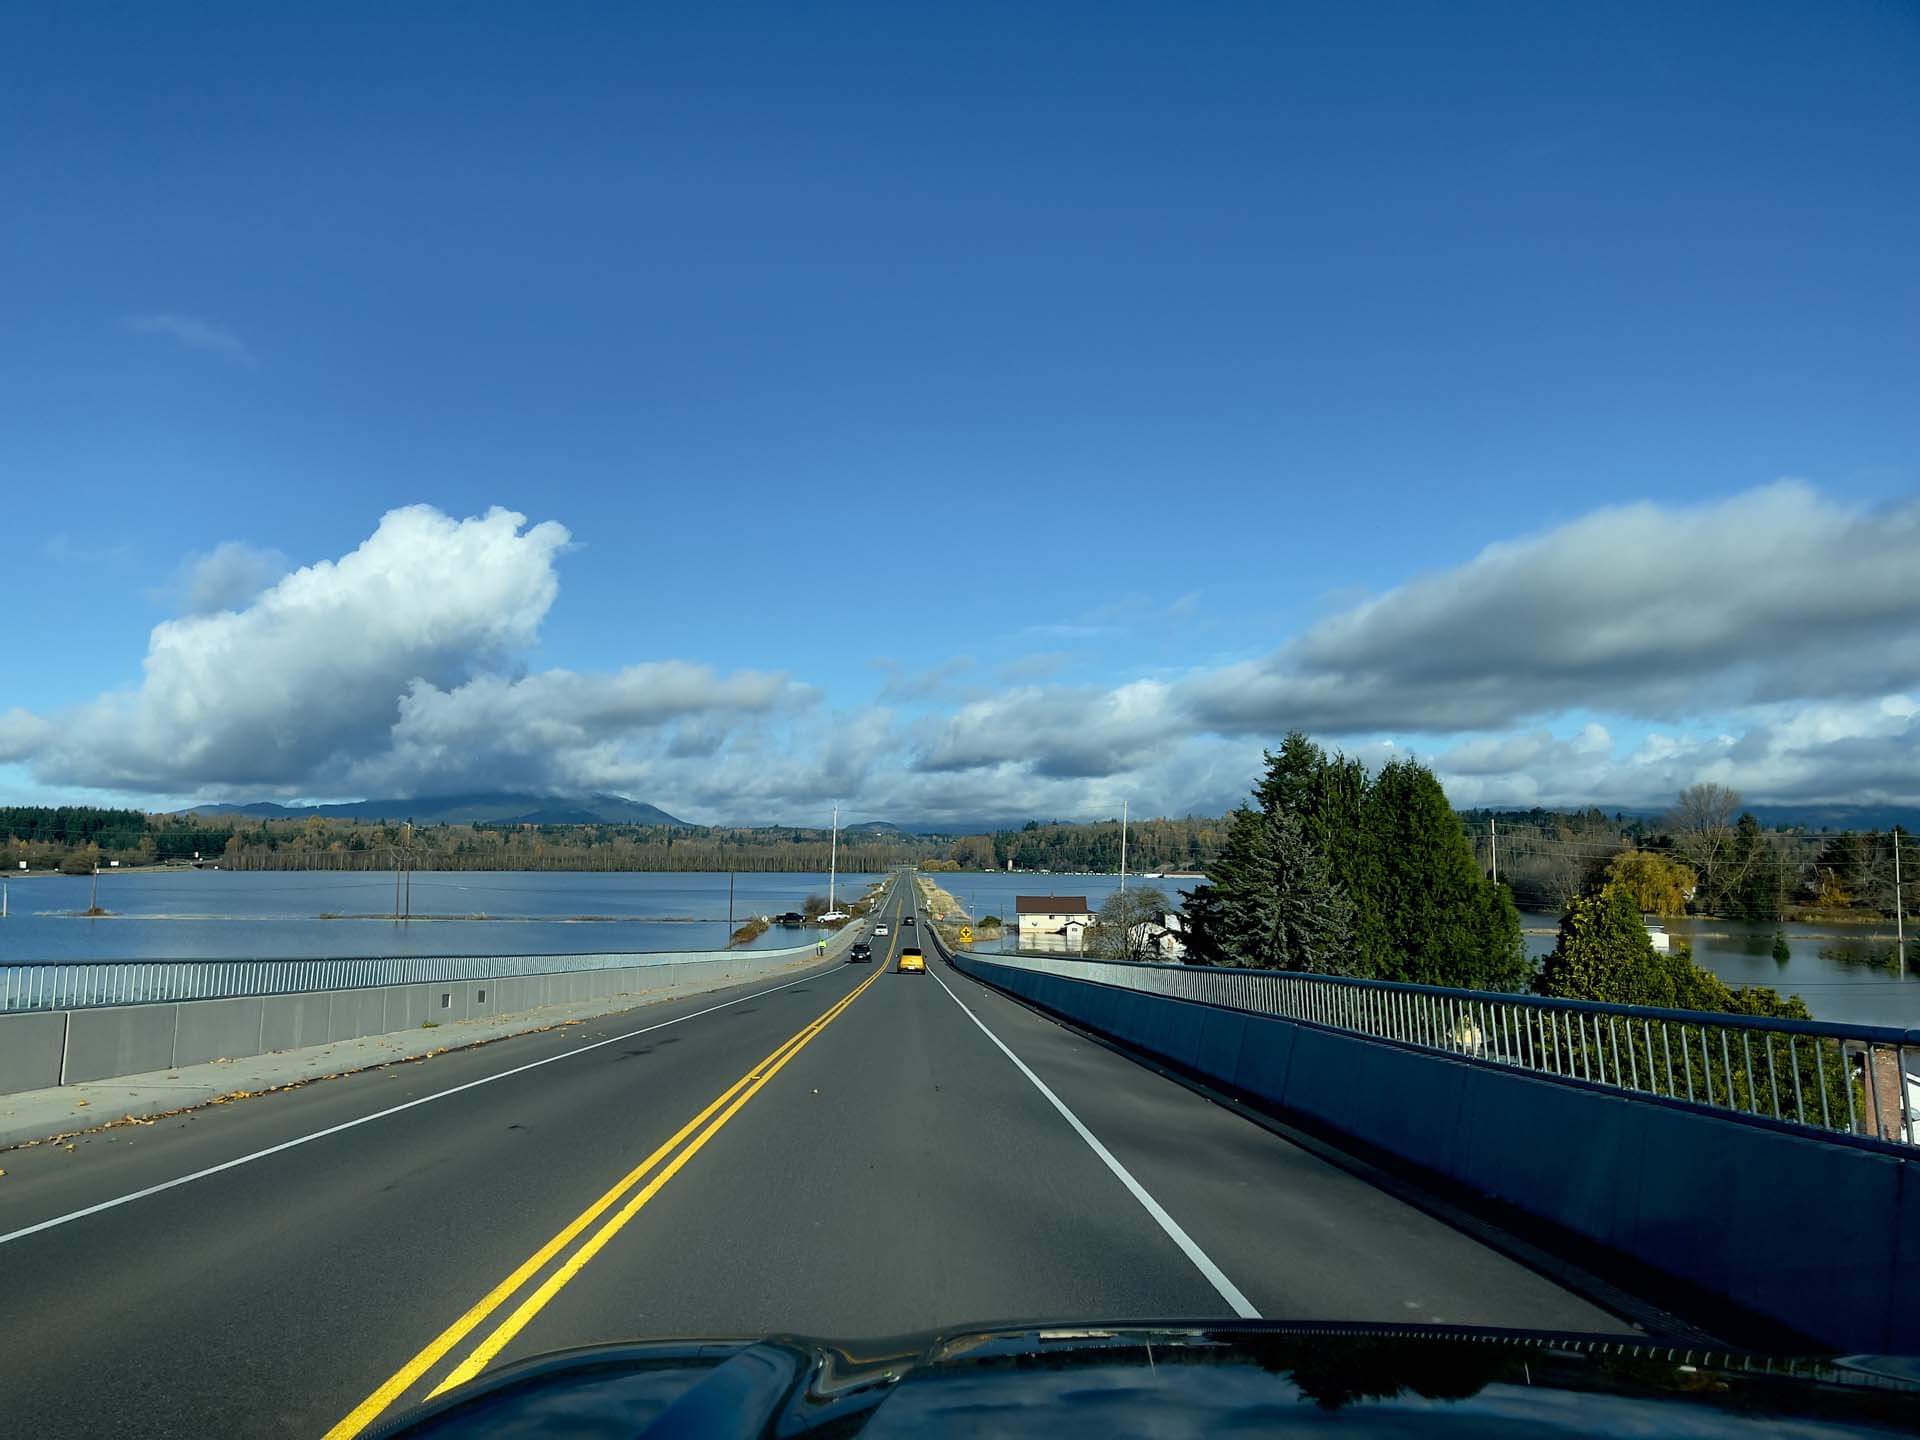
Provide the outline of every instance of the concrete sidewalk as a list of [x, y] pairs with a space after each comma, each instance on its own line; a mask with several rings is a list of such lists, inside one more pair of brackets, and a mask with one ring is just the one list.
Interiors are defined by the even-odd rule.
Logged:
[[512, 1014], [458, 1021], [259, 1055], [0, 1096], [0, 1150], [206, 1105], [224, 1097], [241, 1098], [296, 1084], [418, 1058], [698, 994], [767, 987], [842, 964], [837, 954], [824, 962], [809, 954], [748, 981], [715, 986], [664, 984], [656, 989], [537, 1008]]

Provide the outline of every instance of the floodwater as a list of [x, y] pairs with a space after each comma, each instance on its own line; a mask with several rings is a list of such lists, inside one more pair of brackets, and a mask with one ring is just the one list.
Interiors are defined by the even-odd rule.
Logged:
[[[395, 884], [392, 872], [240, 872], [183, 869], [98, 876], [98, 902], [108, 918], [85, 918], [92, 879], [51, 875], [6, 878], [8, 918], [0, 921], [0, 964], [126, 960], [526, 954], [721, 949], [728, 942], [729, 877], [726, 873], [478, 872], [414, 872], [411, 878], [411, 920], [395, 920]], [[829, 893], [828, 875], [744, 873], [732, 877], [734, 921], [800, 909], [808, 895]], [[752, 944], [755, 949], [805, 944], [816, 932], [774, 926]], [[841, 902], [858, 898], [878, 876], [841, 873], [836, 888]]]
[[[1893, 922], [1855, 926], [1824, 922], [1769, 925], [1704, 917], [1681, 917], [1662, 922], [1673, 940], [1690, 944], [1694, 961], [1732, 986], [1758, 985], [1801, 996], [1817, 1019], [1920, 1028], [1920, 978], [1913, 972], [1920, 950], [1908, 937], [1906, 980], [1899, 978]], [[1559, 921], [1558, 915], [1522, 912], [1528, 954], [1540, 957], [1553, 949]], [[1776, 931], [1785, 937], [1791, 957], [1777, 962], [1772, 953]]]

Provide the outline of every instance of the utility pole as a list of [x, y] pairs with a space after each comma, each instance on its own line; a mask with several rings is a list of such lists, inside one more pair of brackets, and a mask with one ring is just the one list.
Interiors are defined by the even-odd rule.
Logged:
[[1892, 830], [1894, 863], [1894, 880], [1896, 919], [1896, 944], [1899, 978], [1904, 980], [1905, 961], [1904, 940], [1904, 911], [1901, 884], [1900, 831], [1897, 826]]
[[411, 838], [412, 822], [408, 821], [406, 826], [405, 911], [404, 918], [410, 920], [411, 916], [411, 874], [413, 863], [411, 848]]
[[[97, 883], [99, 871], [99, 867], [96, 862], [92, 872], [89, 913], [97, 910]], [[1896, 841], [1896, 893], [1898, 889], [1898, 881], [1897, 838]]]
[[729, 874], [729, 898], [728, 923], [726, 947], [730, 949], [732, 942], [734, 930], [734, 897], [735, 875], [730, 869]]
[[833, 913], [837, 910], [836, 899], [837, 859], [837, 823], [838, 807], [834, 806], [832, 814], [832, 832], [830, 844], [830, 872], [829, 913]]
[[[1127, 858], [1127, 841], [1129, 802], [1123, 799], [1122, 841], [1120, 863], [1120, 893], [1124, 900], [1126, 890]], [[1124, 917], [1124, 905], [1121, 913]]]
[[1498, 878], [1497, 821], [1490, 814], [1489, 821], [1490, 841], [1492, 865], [1492, 882], [1497, 886]]

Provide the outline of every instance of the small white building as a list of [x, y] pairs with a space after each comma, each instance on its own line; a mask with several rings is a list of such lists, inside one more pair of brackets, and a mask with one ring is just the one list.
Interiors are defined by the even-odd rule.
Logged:
[[1179, 912], [1168, 911], [1160, 913], [1134, 927], [1130, 935], [1130, 952], [1145, 959], [1172, 962], [1184, 961], [1186, 954], [1184, 916]]
[[1083, 951], [1086, 930], [1094, 918], [1084, 895], [1049, 896], [1016, 896], [1017, 943], [1020, 950], [1054, 951], [1078, 954]]

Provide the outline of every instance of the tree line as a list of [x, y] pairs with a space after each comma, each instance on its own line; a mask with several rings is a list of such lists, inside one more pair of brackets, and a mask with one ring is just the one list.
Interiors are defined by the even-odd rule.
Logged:
[[[961, 869], [1025, 870], [1099, 873], [1119, 870], [1122, 850], [1122, 823], [1117, 819], [1092, 822], [1028, 822], [1020, 828], [959, 837], [951, 842], [944, 857]], [[1129, 870], [1135, 873], [1158, 871], [1205, 871], [1225, 844], [1227, 823], [1223, 818], [1191, 817], [1135, 820], [1126, 827], [1125, 845]]]
[[233, 831], [230, 825], [209, 825], [192, 816], [149, 815], [137, 810], [79, 806], [42, 807], [0, 806], [0, 864], [8, 871], [17, 871], [23, 862], [31, 870], [61, 869], [82, 874], [113, 858], [127, 865], [190, 861], [196, 853], [218, 854]]
[[[758, 828], [591, 825], [440, 824], [420, 826], [316, 816], [288, 819], [238, 817], [216, 820], [84, 807], [11, 807], [0, 810], [0, 863], [13, 872], [24, 860], [30, 869], [84, 873], [116, 859], [126, 865], [204, 860], [233, 870], [383, 870], [402, 866], [423, 870], [535, 870], [815, 872], [828, 869], [833, 845], [828, 831], [785, 827]], [[947, 841], [891, 834], [840, 838], [837, 865], [848, 872], [878, 872], [942, 853]]]
[[1238, 965], [1492, 990], [1515, 991], [1529, 975], [1517, 910], [1506, 887], [1494, 884], [1482, 870], [1435, 775], [1417, 762], [1397, 759], [1371, 774], [1359, 759], [1328, 753], [1297, 731], [1266, 755], [1266, 769], [1249, 802], [1229, 815], [1227, 839], [1205, 882], [1184, 893], [1188, 956], [1202, 964]]
[[[1230, 815], [1227, 841], [1206, 882], [1184, 893], [1189, 963], [1350, 976], [1449, 987], [1746, 1015], [1810, 1018], [1804, 1002], [1763, 987], [1732, 988], [1693, 962], [1685, 945], [1656, 952], [1642, 913], [1675, 913], [1697, 894], [1743, 897], [1760, 867], [1741, 858], [1758, 843], [1751, 815], [1731, 819], [1739, 798], [1728, 793], [1711, 798], [1727, 832], [1711, 851], [1680, 825], [1675, 853], [1622, 847], [1603, 864], [1584, 870], [1579, 890], [1567, 897], [1555, 950], [1537, 967], [1526, 957], [1510, 887], [1491, 878], [1432, 771], [1412, 760], [1395, 760], [1372, 774], [1355, 759], [1326, 752], [1297, 731], [1266, 756], [1266, 768], [1250, 800]], [[1696, 855], [1719, 872], [1712, 883], [1679, 856]]]
[[[1556, 911], [1599, 886], [1620, 856], [1631, 853], [1660, 858], [1683, 894], [1679, 903], [1645, 904], [1642, 909], [1662, 915], [1701, 914], [1772, 924], [1793, 917], [1852, 919], [1891, 917], [1895, 909], [1894, 832], [1812, 832], [1800, 827], [1763, 827], [1732, 788], [1709, 782], [1687, 787], [1667, 814], [1654, 818], [1607, 815], [1596, 809], [1572, 812], [1467, 810], [1459, 817], [1482, 865], [1491, 870], [1497, 856], [1499, 874], [1522, 908]], [[1910, 847], [1912, 838], [1900, 830], [1902, 846]]]

